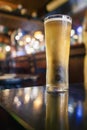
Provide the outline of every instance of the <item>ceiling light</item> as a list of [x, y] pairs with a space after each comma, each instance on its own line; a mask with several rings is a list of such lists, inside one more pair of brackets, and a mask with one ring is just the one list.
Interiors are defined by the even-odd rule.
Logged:
[[54, 10], [69, 0], [53, 0], [52, 2], [48, 3], [46, 7], [47, 11], [53, 11]]

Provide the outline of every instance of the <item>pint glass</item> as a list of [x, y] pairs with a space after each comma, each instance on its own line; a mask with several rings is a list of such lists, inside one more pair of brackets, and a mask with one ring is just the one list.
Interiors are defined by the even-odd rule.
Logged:
[[46, 87], [48, 92], [55, 92], [64, 91], [68, 89], [68, 66], [69, 60], [70, 44], [70, 39], [71, 29], [72, 21], [71, 17], [66, 15], [57, 14], [55, 15], [51, 15], [45, 18], [44, 23], [45, 31], [45, 35], [46, 51], [46, 67], [47, 65], [46, 74]]

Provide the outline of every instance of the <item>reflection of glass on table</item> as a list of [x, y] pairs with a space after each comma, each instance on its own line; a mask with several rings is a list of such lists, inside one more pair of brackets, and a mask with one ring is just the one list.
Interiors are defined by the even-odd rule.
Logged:
[[68, 130], [68, 92], [66, 91], [67, 92], [63, 92], [56, 94], [51, 94], [47, 93], [46, 98], [47, 98], [46, 107], [46, 130]]

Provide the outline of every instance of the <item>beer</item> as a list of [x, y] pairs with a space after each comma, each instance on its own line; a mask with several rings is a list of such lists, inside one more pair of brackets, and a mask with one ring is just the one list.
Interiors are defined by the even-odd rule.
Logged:
[[65, 91], [63, 90], [68, 89], [68, 67], [69, 59], [70, 43], [71, 26], [71, 18], [69, 16], [63, 15], [51, 15], [53, 16], [48, 16], [48, 18], [46, 18], [44, 23], [45, 27], [45, 34], [46, 50], [46, 57], [47, 67], [46, 82], [47, 90], [50, 91]]

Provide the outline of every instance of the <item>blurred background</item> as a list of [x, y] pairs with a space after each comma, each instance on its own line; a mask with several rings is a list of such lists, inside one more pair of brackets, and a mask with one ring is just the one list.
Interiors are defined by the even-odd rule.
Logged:
[[[87, 9], [87, 0], [31, 0], [26, 0], [28, 1], [22, 0], [0, 0], [0, 68], [1, 72], [8, 73], [14, 72], [19, 73], [32, 73], [30, 74], [42, 73], [46, 71], [46, 63], [45, 50], [44, 29], [44, 18], [49, 15], [52, 14], [67, 14], [71, 16], [73, 20], [72, 22], [71, 39], [70, 43], [71, 47], [70, 56], [71, 57], [70, 64], [71, 68], [70, 73], [73, 68], [74, 64], [78, 66], [79, 62], [75, 61], [75, 64], [72, 59], [74, 55], [78, 56], [79, 55], [84, 56], [86, 48], [87, 47], [83, 47], [86, 46], [87, 36], [87, 21], [86, 23], [87, 15], [86, 11]], [[82, 80], [81, 81], [83, 80], [82, 77], [78, 79]], [[74, 69], [75, 74], [77, 70]], [[80, 56], [80, 60], [81, 64], [83, 61], [81, 63], [81, 58]], [[75, 81], [79, 80], [77, 79], [75, 78]], [[80, 69], [79, 67], [80, 71], [81, 73], [81, 67]], [[82, 68], [82, 63], [81, 66]]]
[[85, 12], [87, 5], [87, 0], [39, 0], [41, 1], [37, 0], [27, 0], [29, 1], [21, 0], [0, 0], [0, 53], [0, 59], [3, 59], [8, 57], [11, 55], [12, 57], [24, 55], [41, 51], [44, 51], [45, 49], [44, 36], [44, 27], [43, 22], [45, 17], [48, 15], [56, 13], [66, 14], [70, 15], [73, 19], [73, 22], [71, 34], [71, 45], [78, 44], [82, 43], [82, 33], [83, 21], [85, 16]]

